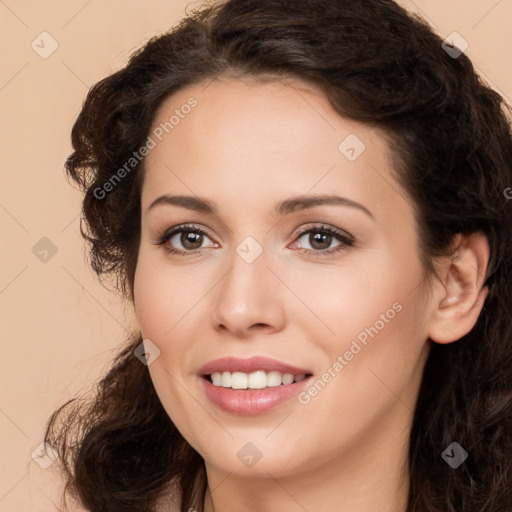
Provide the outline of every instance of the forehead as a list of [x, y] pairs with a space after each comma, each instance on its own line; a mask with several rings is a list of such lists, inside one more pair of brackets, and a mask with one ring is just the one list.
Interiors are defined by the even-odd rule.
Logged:
[[365, 196], [373, 202], [380, 199], [396, 200], [398, 186], [391, 187], [384, 182], [393, 180], [389, 149], [384, 134], [379, 130], [358, 122], [341, 117], [333, 108], [321, 92], [304, 83], [275, 81], [263, 83], [253, 80], [222, 79], [196, 84], [183, 89], [165, 100], [155, 117], [151, 131], [156, 144], [146, 158], [143, 194], [143, 208], [158, 194], [173, 192], [197, 194], [203, 196], [215, 195], [222, 201], [239, 202], [241, 206], [249, 202], [261, 204], [262, 196], [304, 194], [308, 192], [352, 194], [354, 200]]
[[[218, 146], [211, 144], [212, 140], [223, 144], [222, 151], [229, 140], [236, 141], [238, 148], [241, 144], [245, 154], [262, 156], [257, 143], [264, 144], [266, 149], [279, 149], [279, 153], [291, 154], [317, 148], [319, 152], [327, 147], [338, 149], [338, 140], [341, 135], [357, 134], [368, 139], [371, 129], [364, 124], [341, 117], [332, 107], [322, 92], [308, 84], [296, 81], [263, 81], [248, 77], [242, 80], [223, 78], [186, 87], [165, 100], [156, 114], [153, 124], [153, 130], [163, 130], [162, 136], [176, 143], [181, 142], [195, 143], [198, 151], [208, 150], [211, 154]], [[371, 143], [386, 151], [384, 141], [372, 135]], [[322, 140], [325, 147], [317, 146]], [[310, 141], [315, 144], [303, 144]], [[196, 105], [190, 109], [189, 104]]]

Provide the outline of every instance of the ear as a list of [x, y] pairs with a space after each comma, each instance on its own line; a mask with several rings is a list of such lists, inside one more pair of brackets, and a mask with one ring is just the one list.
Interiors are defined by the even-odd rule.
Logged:
[[479, 232], [464, 236], [458, 233], [455, 240], [457, 251], [450, 257], [445, 259], [438, 271], [441, 281], [440, 283], [436, 281], [436, 290], [433, 294], [434, 308], [431, 318], [429, 337], [435, 342], [445, 344], [458, 340], [469, 332], [475, 325], [489, 291], [487, 286], [483, 287], [487, 270], [490, 252], [487, 237]]

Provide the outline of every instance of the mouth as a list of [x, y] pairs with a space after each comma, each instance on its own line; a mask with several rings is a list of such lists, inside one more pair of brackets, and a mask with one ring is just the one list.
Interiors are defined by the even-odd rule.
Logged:
[[233, 414], [247, 416], [253, 416], [269, 412], [292, 399], [307, 387], [313, 381], [313, 372], [307, 369], [296, 367], [280, 361], [263, 357], [255, 357], [248, 359], [241, 359], [229, 357], [209, 362], [198, 371], [200, 378], [199, 383], [210, 402], [224, 411]]

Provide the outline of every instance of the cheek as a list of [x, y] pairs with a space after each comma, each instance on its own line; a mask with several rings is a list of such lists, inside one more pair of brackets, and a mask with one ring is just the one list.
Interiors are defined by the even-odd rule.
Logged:
[[162, 261], [156, 261], [142, 254], [139, 260], [135, 274], [134, 283], [134, 303], [137, 318], [144, 336], [149, 338], [153, 337], [157, 340], [165, 340], [173, 326], [178, 323], [197, 300], [197, 296], [201, 291], [201, 284], [185, 272], [180, 272], [169, 265], [162, 264]]
[[178, 379], [188, 378], [195, 369], [195, 365], [200, 358], [203, 345], [200, 339], [207, 339], [203, 332], [198, 332], [206, 326], [211, 306], [207, 294], [212, 285], [205, 277], [204, 272], [192, 271], [192, 265], [186, 270], [147, 258], [140, 257], [134, 281], [134, 300], [137, 319], [144, 339], [148, 339], [157, 346], [160, 352], [159, 357], [150, 368], [150, 373], [155, 375], [155, 387], [160, 381], [167, 386], [177, 384], [170, 378], [169, 372]]
[[[342, 266], [327, 268], [318, 267], [313, 269], [296, 267], [292, 270], [286, 270], [286, 281], [297, 297], [301, 299], [309, 311], [296, 316], [291, 322], [303, 322], [303, 327], [317, 325], [318, 336], [316, 341], [323, 340], [322, 344], [328, 349], [342, 350], [345, 344], [376, 323], [379, 331], [397, 316], [397, 310], [404, 301], [406, 295], [405, 290], [410, 290], [409, 285], [403, 281], [404, 277], [390, 264], [381, 266], [375, 257], [372, 261], [352, 261]], [[387, 269], [384, 273], [380, 270], [383, 266]], [[411, 283], [415, 279], [411, 276]]]
[[[425, 355], [421, 332], [422, 327], [417, 315], [421, 313], [415, 300], [392, 301], [395, 295], [391, 294], [389, 301], [383, 301], [381, 307], [372, 303], [371, 308], [353, 309], [353, 316], [348, 312], [339, 316], [344, 320], [339, 320], [337, 335], [330, 344], [323, 344], [328, 361], [322, 373], [302, 397], [305, 410], [308, 410], [310, 429], [314, 431], [330, 432], [328, 437], [315, 441], [318, 452], [329, 453], [333, 444], [340, 446], [352, 446], [356, 444], [356, 440], [366, 436], [370, 439], [379, 437], [378, 431], [386, 430], [390, 436], [401, 436], [401, 432], [393, 431], [393, 424], [414, 410], [417, 390], [420, 384]], [[382, 312], [384, 320], [379, 317]]]
[[137, 319], [144, 339], [148, 339], [159, 348], [160, 354], [148, 368], [155, 390], [167, 414], [182, 432], [192, 431], [198, 426], [194, 424], [194, 416], [200, 416], [200, 411], [192, 411], [194, 402], [187, 393], [183, 393], [181, 382], [185, 381], [186, 367], [191, 366], [183, 363], [190, 357], [187, 351], [187, 330], [191, 329], [190, 318], [185, 314], [197, 300], [190, 291], [192, 287], [185, 287], [184, 278], [172, 271], [161, 264], [157, 265], [142, 256], [139, 260], [134, 279], [134, 298]]
[[[326, 372], [331, 366], [331, 374], [342, 375], [331, 388], [343, 396], [350, 390], [358, 390], [358, 398], [352, 405], [357, 409], [357, 400], [371, 400], [377, 395], [389, 393], [387, 387], [397, 390], [406, 389], [408, 383], [415, 379], [415, 373], [421, 363], [428, 331], [421, 285], [423, 273], [420, 262], [411, 256], [408, 260], [396, 253], [389, 252], [378, 258], [349, 265], [345, 268], [315, 276], [315, 286], [307, 292], [305, 288], [299, 292], [306, 296], [310, 309], [315, 312], [325, 326], [315, 340], [317, 345], [327, 357]], [[353, 399], [345, 397], [347, 404]], [[332, 401], [338, 399], [333, 394]], [[296, 274], [297, 284], [300, 276]], [[327, 381], [329, 375], [324, 374]]]
[[330, 396], [324, 403], [335, 402], [342, 403], [344, 408], [351, 412], [355, 427], [374, 423], [378, 417], [397, 405], [403, 414], [414, 409], [417, 389], [420, 383], [426, 352], [427, 329], [425, 324], [423, 301], [418, 293], [406, 294], [397, 289], [390, 289], [387, 293], [383, 291], [367, 294], [375, 299], [351, 305], [351, 310], [344, 315], [345, 323], [339, 322], [339, 342], [334, 346], [329, 347], [330, 359], [333, 363], [338, 361], [335, 383], [329, 391]]

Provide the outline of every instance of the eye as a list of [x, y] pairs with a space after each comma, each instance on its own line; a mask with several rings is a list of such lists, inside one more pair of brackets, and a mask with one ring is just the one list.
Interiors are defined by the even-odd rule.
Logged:
[[[307, 227], [298, 232], [294, 237], [300, 244], [294, 248], [309, 255], [319, 256], [345, 250], [354, 245], [354, 240], [352, 236], [342, 231], [325, 225]], [[194, 225], [186, 225], [176, 226], [166, 231], [159, 236], [155, 244], [164, 247], [167, 252], [180, 255], [187, 256], [197, 255], [200, 250], [206, 247], [220, 247], [217, 243], [213, 242], [209, 245], [204, 245], [207, 240], [211, 240], [206, 231]]]
[[[166, 231], [160, 236], [156, 242], [156, 245], [164, 246], [167, 252], [185, 255], [195, 254], [196, 252], [205, 247], [203, 244], [209, 238], [206, 231], [193, 225], [181, 225], [172, 228]], [[212, 246], [216, 246], [214, 242]]]
[[303, 252], [316, 255], [327, 254], [349, 249], [348, 248], [354, 245], [354, 239], [348, 234], [329, 226], [322, 225], [306, 228], [297, 233], [296, 237], [301, 244], [297, 247]]

